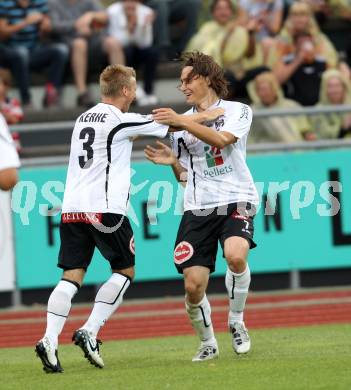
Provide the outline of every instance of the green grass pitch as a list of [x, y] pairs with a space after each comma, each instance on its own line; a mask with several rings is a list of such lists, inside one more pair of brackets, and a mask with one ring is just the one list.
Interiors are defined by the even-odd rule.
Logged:
[[[230, 335], [223, 333], [217, 334], [220, 351], [220, 359], [199, 363], [192, 363], [191, 358], [197, 347], [197, 340], [195, 336], [188, 336], [112, 342], [104, 342], [101, 350], [105, 363], [105, 369], [98, 369], [90, 365], [84, 358], [80, 349], [72, 345], [64, 345], [60, 347], [59, 354], [61, 362], [65, 370], [64, 374], [46, 374], [42, 371], [40, 360], [34, 356], [34, 348], [0, 349], [0, 390], [83, 389], [104, 390], [108, 389], [123, 390], [156, 390], [160, 389], [191, 390], [231, 390], [293, 390], [297, 389], [306, 390], [322, 389], [329, 390], [351, 390], [351, 324], [329, 325], [250, 331], [253, 346], [252, 350], [247, 356], [237, 356], [232, 353]], [[142, 335], [142, 323], [139, 329]]]

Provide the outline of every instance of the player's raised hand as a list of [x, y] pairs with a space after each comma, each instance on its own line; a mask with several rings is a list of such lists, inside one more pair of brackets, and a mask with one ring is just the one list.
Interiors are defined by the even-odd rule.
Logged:
[[157, 148], [152, 147], [148, 144], [144, 150], [144, 151], [146, 158], [156, 164], [165, 165], [171, 165], [175, 163], [176, 161], [176, 157], [168, 146], [159, 141], [156, 141], [157, 145]]
[[154, 109], [152, 112], [153, 118], [156, 122], [176, 127], [180, 125], [181, 119], [182, 116], [178, 114], [173, 110], [170, 108], [157, 108], [159, 109]]

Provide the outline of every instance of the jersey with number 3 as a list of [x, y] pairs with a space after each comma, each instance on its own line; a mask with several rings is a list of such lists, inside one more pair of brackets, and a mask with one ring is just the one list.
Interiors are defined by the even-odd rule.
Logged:
[[129, 197], [131, 171], [130, 164], [133, 141], [134, 136], [146, 136], [165, 137], [169, 127], [152, 121], [152, 117], [131, 113], [123, 113], [111, 104], [100, 103], [79, 116], [76, 121], [72, 136], [70, 156], [62, 212], [85, 212], [112, 213], [126, 215]]
[[[221, 149], [207, 144], [186, 131], [181, 131], [170, 134], [172, 148], [180, 163], [188, 172], [184, 198], [184, 210], [205, 209], [238, 202], [249, 202], [254, 205], [258, 205], [258, 195], [252, 176], [246, 163], [246, 142], [252, 120], [252, 111], [250, 107], [238, 102], [226, 101], [221, 99], [208, 109], [221, 108], [225, 110], [224, 114], [213, 121], [205, 124], [217, 131], [223, 131], [233, 134], [238, 140], [233, 144], [228, 145]], [[196, 110], [192, 109], [187, 111], [185, 115], [191, 115]]]

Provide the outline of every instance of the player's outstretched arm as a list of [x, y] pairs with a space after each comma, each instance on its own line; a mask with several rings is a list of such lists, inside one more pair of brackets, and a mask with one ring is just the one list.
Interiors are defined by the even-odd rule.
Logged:
[[208, 110], [191, 114], [186, 116], [186, 117], [195, 122], [198, 123], [210, 122], [215, 120], [219, 117], [224, 114], [225, 110], [222, 108], [216, 108], [214, 109]]
[[[180, 121], [184, 117], [185, 117], [192, 121], [196, 123], [201, 123], [213, 121], [219, 117], [224, 114], [225, 110], [222, 108], [217, 108], [187, 115], [177, 114], [173, 109], [169, 108], [160, 108], [152, 110], [154, 120], [161, 123], [167, 123], [171, 122]], [[173, 127], [175, 130], [179, 130], [179, 127], [171, 126], [170, 130], [171, 132]]]
[[156, 164], [165, 165], [169, 165], [171, 166], [177, 181], [185, 183], [186, 181], [186, 176], [187, 172], [185, 168], [182, 167], [177, 158], [172, 151], [171, 148], [159, 141], [156, 141], [157, 145], [157, 149], [149, 145], [148, 144], [144, 150], [146, 158], [152, 162]]
[[222, 131], [218, 132], [211, 128], [205, 126], [201, 124], [195, 122], [190, 118], [186, 115], [180, 115], [175, 113], [171, 113], [168, 109], [161, 108], [153, 111], [153, 116], [154, 120], [160, 123], [166, 124], [172, 127], [186, 130], [192, 134], [197, 138], [203, 141], [209, 145], [217, 147], [222, 148], [237, 141], [237, 138], [232, 134], [228, 132]]

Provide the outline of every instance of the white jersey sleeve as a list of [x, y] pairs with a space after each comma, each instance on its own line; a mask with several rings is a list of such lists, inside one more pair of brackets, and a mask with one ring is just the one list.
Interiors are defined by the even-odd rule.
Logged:
[[15, 145], [13, 141], [6, 122], [5, 118], [0, 114], [0, 170], [11, 168], [18, 168], [20, 165], [19, 157], [18, 156]]
[[164, 138], [167, 134], [169, 126], [158, 123], [153, 120], [151, 115], [142, 115], [134, 113], [124, 113], [123, 118], [124, 123], [120, 130], [119, 138], [129, 138], [135, 136], [152, 136], [162, 138]]
[[170, 133], [170, 137], [169, 135], [171, 146], [172, 152], [174, 153], [182, 167], [186, 169], [188, 169], [188, 164], [189, 154], [188, 150], [184, 141], [184, 135], [185, 131], [177, 131], [179, 132]]
[[241, 139], [243, 137], [248, 134], [252, 121], [252, 109], [247, 105], [242, 103], [232, 102], [233, 106], [235, 103], [235, 109], [228, 116], [225, 112], [226, 119], [224, 127], [220, 129], [223, 131], [228, 132], [232, 134], [237, 138]]

